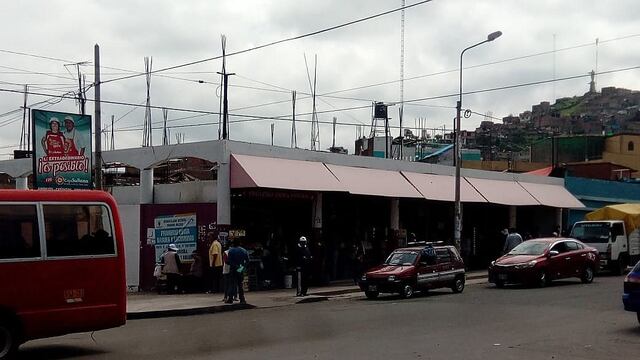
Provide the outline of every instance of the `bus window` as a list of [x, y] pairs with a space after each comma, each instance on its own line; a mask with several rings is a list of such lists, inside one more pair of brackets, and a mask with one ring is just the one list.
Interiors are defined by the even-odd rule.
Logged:
[[41, 257], [36, 205], [0, 205], [0, 260], [7, 259], [32, 258]]
[[43, 205], [45, 228], [45, 235], [47, 251], [47, 256], [52, 257], [103, 255], [115, 255], [115, 247], [111, 221], [107, 207], [103, 205], [80, 205], [67, 204], [63, 205]]

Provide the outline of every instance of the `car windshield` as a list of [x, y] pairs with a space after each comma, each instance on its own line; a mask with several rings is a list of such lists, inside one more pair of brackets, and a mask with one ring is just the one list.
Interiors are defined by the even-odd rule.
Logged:
[[610, 233], [610, 225], [605, 222], [588, 222], [586, 223], [576, 223], [571, 232], [571, 237], [572, 237], [587, 243], [607, 243], [609, 239]]
[[418, 252], [409, 252], [403, 251], [405, 252], [395, 252], [390, 255], [386, 260], [384, 264], [387, 265], [413, 265], [418, 255]]
[[520, 244], [510, 251], [507, 255], [542, 255], [547, 248], [549, 244], [548, 242], [537, 241], [533, 241], [529, 240], [531, 241], [526, 241]]

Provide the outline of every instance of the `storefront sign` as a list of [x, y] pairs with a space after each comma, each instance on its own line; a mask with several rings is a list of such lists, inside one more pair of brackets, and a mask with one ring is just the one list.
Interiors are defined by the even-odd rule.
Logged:
[[88, 189], [93, 187], [92, 170], [91, 117], [87, 115], [54, 112], [32, 109], [33, 127], [32, 131], [34, 152], [33, 160], [34, 184], [35, 188]]
[[174, 215], [169, 215], [159, 216], [154, 219], [154, 231], [155, 253], [158, 262], [161, 256], [167, 249], [169, 244], [175, 244], [179, 249], [178, 253], [181, 261], [192, 261], [191, 253], [196, 250], [198, 233], [197, 229], [196, 214], [178, 214]]

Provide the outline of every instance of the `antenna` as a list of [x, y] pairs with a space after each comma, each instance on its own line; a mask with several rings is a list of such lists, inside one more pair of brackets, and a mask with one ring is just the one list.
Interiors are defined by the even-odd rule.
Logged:
[[151, 113], [150, 90], [150, 86], [152, 66], [152, 58], [146, 56], [144, 59], [145, 66], [146, 82], [146, 98], [145, 113], [143, 131], [143, 140], [142, 147], [152, 146], [152, 120]]
[[401, 16], [401, 36], [400, 63], [400, 96], [399, 119], [399, 130], [400, 144], [399, 159], [403, 159], [403, 135], [402, 130], [403, 118], [404, 96], [404, 51], [405, 45], [404, 41], [405, 25], [405, 0], [400, 1], [402, 5]]
[[315, 151], [319, 149], [320, 145], [319, 134], [319, 125], [317, 116], [316, 103], [316, 95], [317, 73], [317, 53], [314, 57], [314, 72], [313, 83], [312, 85], [307, 61], [306, 54], [304, 55], [305, 61], [305, 65], [307, 69], [307, 73], [312, 97], [312, 113], [311, 136], [311, 150]]
[[292, 92], [292, 120], [291, 141], [291, 148], [297, 148], [297, 138], [296, 121], [295, 116], [296, 110], [295, 112], [296, 102], [296, 92], [294, 89]]
[[168, 138], [167, 125], [168, 113], [168, 109], [163, 107], [162, 109], [163, 117], [163, 140], [162, 144], [164, 145], [168, 145], [169, 141]]

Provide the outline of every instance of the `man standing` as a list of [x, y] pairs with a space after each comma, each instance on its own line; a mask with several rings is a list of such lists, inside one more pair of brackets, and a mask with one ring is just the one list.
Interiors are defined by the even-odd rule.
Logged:
[[65, 151], [66, 155], [71, 156], [83, 156], [85, 151], [85, 145], [81, 135], [76, 132], [74, 120], [72, 116], [66, 116], [64, 120], [64, 125], [66, 130], [64, 134], [65, 140]]
[[207, 240], [212, 242], [209, 249], [209, 265], [211, 277], [211, 281], [210, 285], [212, 294], [220, 291], [220, 283], [222, 275], [223, 262], [222, 255], [222, 248], [221, 244], [217, 238], [215, 238], [213, 233], [209, 232], [207, 235]]
[[248, 252], [240, 246], [237, 239], [233, 239], [231, 245], [227, 258], [227, 263], [229, 266], [230, 294], [225, 303], [229, 304], [233, 303], [233, 297], [237, 292], [241, 304], [247, 304], [244, 295], [243, 283], [244, 277], [244, 272], [249, 262]]
[[302, 236], [299, 240], [296, 250], [296, 260], [297, 282], [297, 291], [296, 296], [306, 296], [308, 288], [308, 279], [310, 271], [312, 257], [309, 249], [307, 245], [307, 241], [306, 237]]
[[509, 228], [507, 238], [506, 236], [505, 243], [503, 249], [503, 254], [505, 254], [509, 252], [518, 245], [523, 242], [521, 235], [517, 233], [515, 228]]

